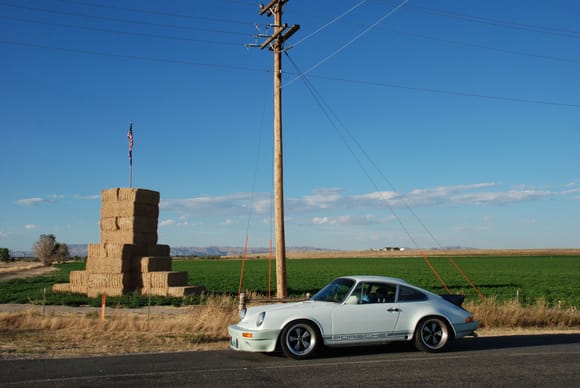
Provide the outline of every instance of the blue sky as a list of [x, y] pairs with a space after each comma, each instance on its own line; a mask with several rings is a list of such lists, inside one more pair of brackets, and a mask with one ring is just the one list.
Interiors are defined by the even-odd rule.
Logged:
[[[292, 47], [283, 58], [283, 120], [287, 245], [342, 249], [360, 249], [396, 246], [415, 248], [462, 246], [481, 248], [564, 248], [580, 246], [580, 3], [574, 0], [537, 1], [381, 0], [288, 0], [283, 22], [302, 26], [286, 45]], [[160, 191], [159, 242], [173, 246], [243, 246], [247, 233], [249, 247], [269, 246], [272, 232], [273, 55], [269, 51], [244, 46], [258, 41], [256, 33], [270, 34], [272, 20], [258, 14], [258, 2], [241, 0], [190, 1], [72, 0], [8, 0], [0, 2], [0, 125], [2, 156], [0, 164], [0, 246], [15, 250], [29, 250], [41, 234], [54, 234], [58, 240], [69, 244], [99, 242], [100, 191], [106, 188], [129, 186], [127, 130], [132, 119], [134, 131], [133, 186]]]

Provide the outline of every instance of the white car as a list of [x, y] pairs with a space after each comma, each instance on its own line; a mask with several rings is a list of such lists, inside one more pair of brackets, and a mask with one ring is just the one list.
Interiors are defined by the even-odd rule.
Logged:
[[400, 279], [378, 276], [345, 276], [334, 280], [313, 296], [310, 300], [292, 303], [263, 305], [245, 308], [240, 313], [240, 322], [227, 328], [231, 337], [231, 349], [254, 352], [272, 352], [279, 348], [287, 356], [294, 359], [304, 359], [312, 356], [321, 345], [332, 347], [383, 344], [394, 341], [413, 341], [418, 349], [427, 352], [438, 352], [444, 350], [453, 339], [475, 335], [478, 323], [471, 314], [461, 307], [463, 296], [459, 295], [440, 296], [412, 285]]

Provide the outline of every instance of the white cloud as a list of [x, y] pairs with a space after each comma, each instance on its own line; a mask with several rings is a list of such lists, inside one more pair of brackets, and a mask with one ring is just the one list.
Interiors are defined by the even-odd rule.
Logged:
[[28, 224], [24, 225], [24, 227], [26, 230], [33, 230], [38, 228], [40, 226], [33, 224]]
[[38, 205], [44, 203], [52, 203], [56, 202], [56, 201], [64, 198], [64, 196], [59, 194], [53, 194], [49, 195], [44, 198], [40, 197], [36, 197], [21, 199], [16, 201], [16, 204], [24, 206], [33, 206]]
[[169, 226], [178, 224], [177, 223], [177, 221], [171, 219], [165, 220], [159, 222], [158, 226], [161, 227]]
[[395, 217], [377, 217], [374, 215], [356, 216], [346, 215], [348, 216], [326, 217], [316, 217], [312, 218], [312, 224], [319, 225], [354, 225], [358, 226], [383, 224], [392, 221]]
[[[300, 197], [286, 198], [285, 202], [286, 214], [312, 214], [311, 222], [318, 225], [331, 224], [337, 225], [383, 223], [389, 220], [380, 220], [367, 215], [360, 215], [359, 213], [383, 212], [387, 208], [407, 208], [453, 206], [496, 206], [542, 199], [575, 191], [559, 192], [526, 188], [513, 188], [501, 191], [499, 184], [491, 182], [415, 189], [408, 192], [381, 191], [350, 195], [342, 188], [325, 188], [316, 190], [311, 194]], [[160, 207], [164, 212], [175, 213], [180, 219], [226, 216], [225, 224], [232, 224], [236, 217], [248, 217], [250, 213], [265, 215], [272, 213], [272, 197], [270, 193], [242, 193], [225, 195], [161, 200]], [[344, 215], [330, 215], [339, 212]]]
[[97, 194], [91, 195], [77, 195], [79, 194], [75, 195], [74, 196], [75, 199], [88, 200], [101, 200], [101, 195]]
[[28, 206], [32, 206], [45, 202], [46, 200], [42, 198], [35, 197], [33, 198], [29, 198], [17, 200], [16, 203], [19, 205]]

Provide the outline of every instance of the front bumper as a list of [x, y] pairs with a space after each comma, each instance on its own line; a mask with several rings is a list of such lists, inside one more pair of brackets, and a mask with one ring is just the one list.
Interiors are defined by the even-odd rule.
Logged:
[[255, 330], [249, 329], [236, 325], [229, 325], [228, 330], [231, 339], [230, 344], [230, 348], [240, 351], [259, 352], [272, 352], [275, 350], [277, 341], [281, 330]]

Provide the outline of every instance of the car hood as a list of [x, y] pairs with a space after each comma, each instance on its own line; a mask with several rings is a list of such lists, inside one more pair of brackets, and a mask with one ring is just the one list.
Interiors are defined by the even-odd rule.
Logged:
[[254, 306], [248, 308], [248, 313], [273, 312], [301, 309], [302, 311], [307, 310], [318, 310], [322, 309], [331, 308], [340, 305], [332, 302], [306, 301], [302, 301], [300, 302], [285, 303]]

